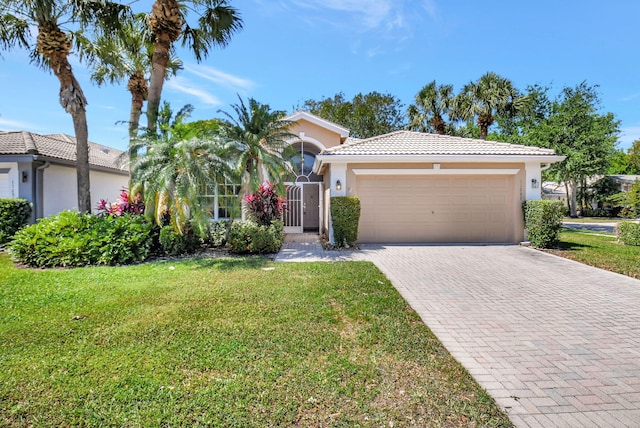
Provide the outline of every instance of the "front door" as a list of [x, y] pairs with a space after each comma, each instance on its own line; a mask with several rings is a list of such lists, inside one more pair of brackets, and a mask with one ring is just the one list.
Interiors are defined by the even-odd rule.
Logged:
[[319, 187], [318, 183], [306, 183], [302, 185], [303, 191], [303, 219], [302, 223], [304, 232], [319, 232], [319, 213], [320, 209], [319, 198]]
[[319, 232], [320, 226], [320, 183], [298, 183], [287, 185], [286, 210], [284, 216], [285, 233]]

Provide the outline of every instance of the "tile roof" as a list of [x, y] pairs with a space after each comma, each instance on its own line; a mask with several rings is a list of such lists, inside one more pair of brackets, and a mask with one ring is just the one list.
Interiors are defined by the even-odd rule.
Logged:
[[528, 146], [443, 135], [423, 133], [408, 131], [398, 131], [387, 134], [361, 140], [350, 138], [342, 145], [330, 148], [324, 151], [324, 155], [555, 155], [554, 150], [531, 146]]
[[[11, 132], [0, 132], [0, 155], [6, 154], [17, 155], [30, 154], [70, 161], [76, 161], [76, 141], [74, 137], [64, 134], [41, 135], [25, 131], [13, 131]], [[89, 142], [89, 161], [90, 165], [119, 170], [127, 170], [127, 167], [122, 165], [121, 159], [123, 152], [113, 148], [91, 142]]]

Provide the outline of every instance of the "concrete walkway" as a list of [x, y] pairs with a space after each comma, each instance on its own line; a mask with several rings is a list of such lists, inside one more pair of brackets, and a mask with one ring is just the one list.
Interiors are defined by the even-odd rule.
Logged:
[[640, 427], [640, 281], [519, 246], [429, 245], [363, 245], [359, 252], [324, 252], [314, 236], [297, 237], [289, 237], [276, 261], [339, 260], [370, 260], [378, 266], [452, 354], [496, 400], [518, 427]]

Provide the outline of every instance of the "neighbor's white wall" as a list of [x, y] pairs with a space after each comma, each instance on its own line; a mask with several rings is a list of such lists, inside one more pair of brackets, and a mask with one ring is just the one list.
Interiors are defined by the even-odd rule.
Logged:
[[6, 178], [6, 188], [4, 184], [0, 184], [0, 198], [15, 198], [19, 197], [17, 188], [18, 184], [18, 163], [6, 163], [0, 163], [0, 169], [9, 169], [9, 171], [5, 178]]
[[[65, 210], [77, 210], [77, 186], [76, 169], [71, 167], [52, 165], [44, 170], [43, 183], [43, 216], [49, 216]], [[94, 209], [100, 199], [106, 199], [110, 202], [114, 202], [117, 198], [122, 188], [128, 188], [128, 176], [112, 174], [99, 171], [91, 171], [90, 174], [92, 208]]]

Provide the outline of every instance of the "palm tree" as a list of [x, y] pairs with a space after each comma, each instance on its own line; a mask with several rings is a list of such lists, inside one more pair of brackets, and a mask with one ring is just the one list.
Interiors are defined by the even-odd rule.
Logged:
[[[52, 71], [60, 82], [59, 101], [61, 105], [72, 117], [76, 141], [78, 206], [80, 212], [89, 212], [91, 208], [88, 147], [88, 130], [86, 116], [87, 101], [82, 89], [73, 72], [68, 58], [70, 54], [76, 32], [63, 28], [65, 24], [80, 30], [91, 24], [104, 26], [109, 31], [117, 27], [120, 18], [128, 12], [128, 8], [108, 1], [94, 2], [51, 0], [5, 0], [0, 7], [0, 45], [4, 50], [16, 47], [29, 49], [32, 62], [41, 67]], [[37, 28], [37, 34], [35, 46], [32, 42], [30, 28]]]
[[486, 140], [489, 128], [495, 121], [496, 115], [502, 115], [506, 117], [511, 117], [515, 114], [519, 96], [517, 91], [510, 80], [492, 72], [488, 72], [475, 82], [471, 82], [465, 85], [461, 93], [457, 95], [454, 101], [454, 112], [453, 116], [457, 119], [468, 121], [475, 119], [480, 129], [480, 138]]
[[188, 226], [194, 226], [199, 236], [204, 236], [210, 218], [207, 195], [211, 193], [211, 186], [216, 186], [232, 173], [232, 167], [227, 155], [233, 147], [213, 129], [206, 131], [201, 128], [193, 127], [183, 121], [189, 117], [193, 107], [189, 105], [182, 108], [173, 119], [170, 106], [166, 102], [160, 112], [158, 123], [161, 131], [157, 134], [148, 134], [135, 141], [133, 147], [141, 154], [132, 161], [132, 189], [144, 187], [144, 197], [147, 213], [151, 214], [158, 225], [162, 225], [167, 216], [177, 233], [183, 234]]
[[423, 132], [435, 132], [441, 135], [447, 134], [448, 128], [445, 118], [448, 118], [453, 104], [453, 85], [437, 85], [435, 80], [421, 88], [415, 98], [415, 104], [409, 106], [408, 111], [409, 121], [410, 119], [409, 129], [414, 131]]
[[[235, 115], [221, 111], [230, 121], [222, 129], [223, 134], [236, 144], [237, 170], [242, 179], [240, 196], [242, 201], [251, 192], [256, 192], [262, 183], [268, 180], [274, 180], [285, 175], [294, 173], [291, 159], [298, 153], [290, 146], [289, 141], [297, 136], [289, 132], [292, 122], [283, 120], [285, 113], [281, 111], [271, 111], [269, 104], [262, 104], [250, 97], [247, 104], [239, 97], [239, 104], [232, 104]], [[283, 183], [278, 180], [277, 187], [281, 192]]]
[[[94, 41], [90, 41], [87, 49], [91, 51], [91, 56], [93, 67], [92, 80], [98, 84], [127, 82], [127, 88], [131, 95], [131, 104], [130, 115], [128, 124], [130, 143], [138, 136], [139, 121], [144, 103], [148, 96], [148, 86], [147, 77], [150, 73], [152, 56], [154, 47], [153, 36], [147, 23], [147, 14], [140, 13], [132, 16], [130, 20], [124, 22], [117, 33], [99, 31]], [[167, 67], [170, 75], [175, 75], [182, 65], [171, 49], [171, 55]], [[130, 150], [129, 157], [133, 158], [136, 154]]]
[[[198, 62], [207, 57], [211, 48], [215, 46], [225, 47], [230, 41], [231, 36], [242, 28], [242, 21], [237, 10], [229, 6], [227, 0], [155, 0], [148, 20], [149, 26], [154, 36], [154, 45], [147, 111], [147, 128], [151, 131], [155, 131], [162, 90], [169, 61], [171, 48], [178, 39], [182, 39], [182, 45], [187, 46], [193, 53]], [[187, 21], [187, 11], [198, 14], [197, 26], [190, 26]]]

